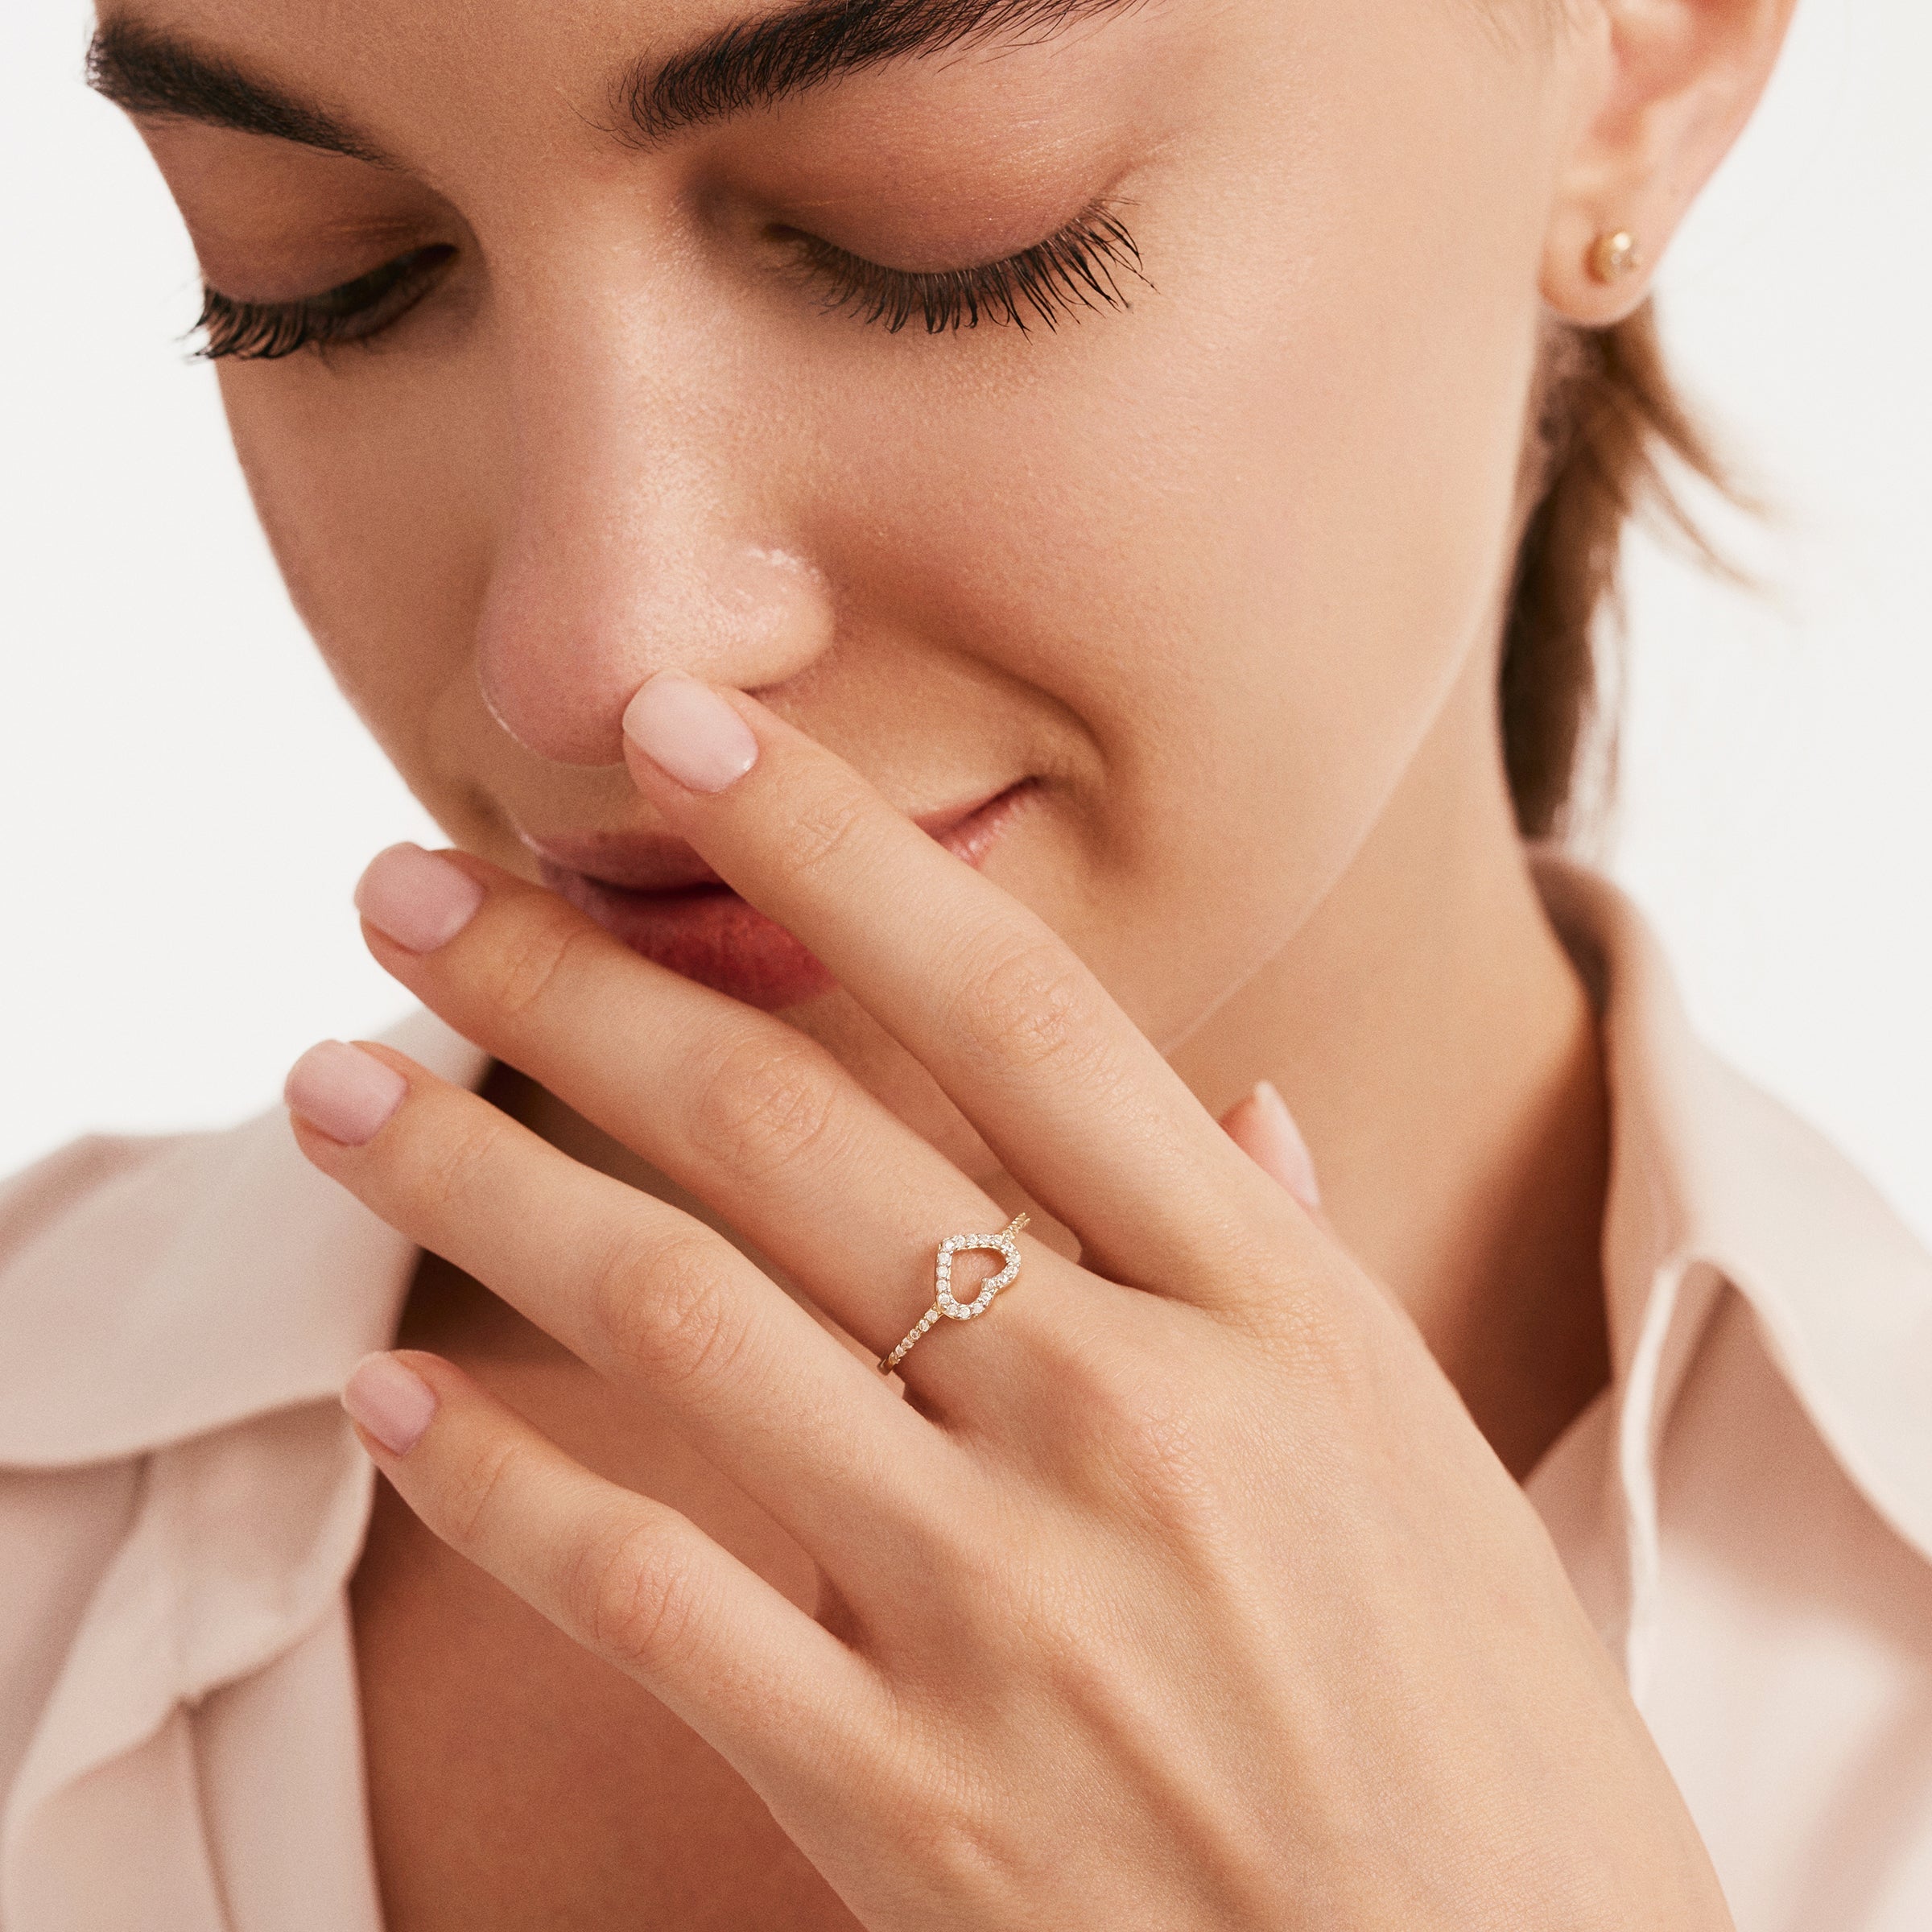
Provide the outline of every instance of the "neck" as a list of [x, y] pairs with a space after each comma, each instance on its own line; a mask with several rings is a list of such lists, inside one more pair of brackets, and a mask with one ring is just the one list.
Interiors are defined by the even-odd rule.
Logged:
[[1609, 1375], [1600, 1248], [1608, 1165], [1608, 1104], [1596, 1022], [1582, 983], [1542, 910], [1494, 752], [1493, 679], [1474, 665], [1357, 857], [1292, 942], [1173, 1056], [1178, 1069], [1217, 1116], [1265, 1074], [1286, 1098], [1313, 1151], [1327, 1217], [1340, 1239], [1406, 1307], [1501, 1460], [1521, 1478], [1604, 1384]]

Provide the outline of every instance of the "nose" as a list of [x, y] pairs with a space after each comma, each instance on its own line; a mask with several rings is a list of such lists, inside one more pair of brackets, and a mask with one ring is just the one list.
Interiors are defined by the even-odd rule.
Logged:
[[638, 345], [604, 338], [579, 315], [556, 332], [535, 331], [513, 353], [509, 402], [512, 453], [510, 489], [494, 537], [476, 642], [476, 671], [484, 702], [504, 731], [545, 759], [576, 766], [621, 763], [621, 716], [640, 684], [667, 667], [750, 690], [770, 687], [802, 672], [831, 646], [835, 617], [824, 575], [787, 529], [784, 506], [771, 500], [771, 419], [750, 395], [729, 404], [707, 382], [700, 349], [671, 380], [666, 343], [654, 344], [656, 372], [641, 374]]

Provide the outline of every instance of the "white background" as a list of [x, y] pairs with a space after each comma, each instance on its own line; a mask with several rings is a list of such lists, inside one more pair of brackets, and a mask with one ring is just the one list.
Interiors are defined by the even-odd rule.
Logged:
[[[86, 23], [75, 0], [9, 0], [0, 29], [0, 1172], [87, 1127], [142, 1130], [229, 1121], [268, 1102], [289, 1059], [318, 1035], [374, 1030], [403, 1004], [364, 955], [346, 902], [360, 865], [382, 844], [431, 830], [336, 696], [287, 609], [233, 469], [208, 371], [185, 363], [179, 340], [195, 312], [191, 259], [167, 200], [133, 134], [76, 80]], [[1650, 544], [1634, 555], [1633, 701], [1615, 868], [1661, 923], [1706, 1034], [1846, 1146], [1925, 1235], [1932, 1238], [1932, 370], [1926, 350], [1932, 297], [1932, 12], [1922, 0], [1802, 0], [1794, 40], [1768, 105], [1668, 261], [1662, 286], [1677, 365], [1783, 512], [1770, 534], [1732, 533], [1769, 587], [1757, 600], [1715, 588]]]

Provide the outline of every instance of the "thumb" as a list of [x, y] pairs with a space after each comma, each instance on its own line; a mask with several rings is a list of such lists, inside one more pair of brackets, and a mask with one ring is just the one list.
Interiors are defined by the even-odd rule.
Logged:
[[1279, 1092], [1265, 1079], [1224, 1114], [1220, 1124], [1239, 1146], [1313, 1214], [1320, 1209], [1320, 1191], [1310, 1151]]

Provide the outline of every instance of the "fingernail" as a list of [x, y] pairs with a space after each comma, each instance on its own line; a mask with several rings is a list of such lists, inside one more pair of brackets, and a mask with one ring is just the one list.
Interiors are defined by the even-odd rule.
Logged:
[[357, 886], [353, 902], [364, 919], [395, 943], [415, 953], [427, 953], [448, 943], [465, 927], [482, 904], [484, 887], [456, 865], [410, 842], [389, 847], [370, 862]]
[[1270, 1081], [1264, 1080], [1257, 1083], [1252, 1096], [1265, 1145], [1255, 1150], [1262, 1165], [1311, 1211], [1319, 1208], [1321, 1198], [1312, 1157], [1300, 1130], [1279, 1092]]
[[419, 1439], [436, 1414], [438, 1397], [427, 1383], [390, 1353], [376, 1352], [364, 1357], [353, 1369], [342, 1391], [341, 1402], [350, 1418], [393, 1455], [405, 1455]]
[[394, 1114], [408, 1090], [406, 1079], [396, 1071], [352, 1045], [328, 1040], [311, 1048], [293, 1065], [285, 1082], [284, 1100], [293, 1112], [328, 1137], [349, 1146], [360, 1146], [371, 1139]]
[[631, 700], [622, 719], [625, 733], [642, 753], [679, 783], [703, 794], [720, 793], [750, 770], [758, 758], [758, 741], [747, 724], [728, 702], [701, 681], [679, 671], [662, 671], [647, 681]]

